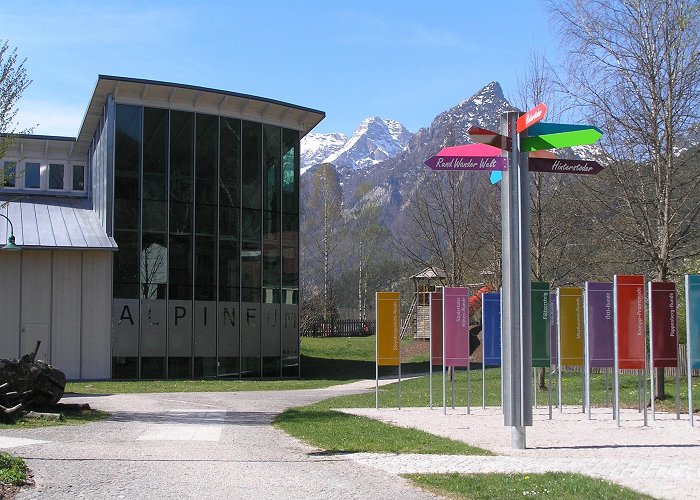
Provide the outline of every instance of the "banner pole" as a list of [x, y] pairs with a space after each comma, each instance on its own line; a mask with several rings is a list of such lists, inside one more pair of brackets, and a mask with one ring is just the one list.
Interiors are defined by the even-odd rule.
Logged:
[[680, 420], [680, 374], [679, 376], [680, 368], [680, 363], [677, 361], [680, 360], [678, 340], [677, 341], [677, 353], [675, 373], [675, 378], [676, 392], [675, 396], [676, 402], [676, 408], [677, 420]]
[[652, 284], [650, 281], [648, 284], [649, 324], [649, 348], [648, 365], [650, 369], [649, 376], [649, 382], [650, 400], [652, 421], [656, 421], [655, 414], [654, 378], [655, 376], [654, 371], [653, 342], [654, 338], [652, 296]]
[[590, 393], [590, 358], [589, 339], [590, 335], [589, 328], [589, 312], [588, 308], [589, 288], [589, 282], [586, 280], [584, 290], [584, 361], [585, 377], [584, 384], [585, 382], [584, 403], [584, 412], [587, 412], [589, 421], [591, 418]]
[[621, 426], [620, 422], [619, 407], [619, 369], [618, 335], [617, 286], [617, 275], [614, 275], [613, 288], [613, 299], [614, 323], [614, 362], [613, 385], [614, 400], [613, 405], [613, 418], [617, 420], [617, 428]]
[[533, 371], [532, 376], [534, 381], [534, 385], [533, 389], [534, 393], [534, 407], [537, 408], [537, 389], [538, 383], [537, 376], [536, 372], [537, 368], [533, 367]]
[[485, 324], [484, 318], [485, 306], [486, 301], [482, 293], [482, 305], [481, 303], [482, 311], [482, 409], [486, 409], [485, 398], [485, 351], [486, 347]]
[[466, 393], [467, 401], [467, 413], [469, 416], [471, 408], [470, 395], [470, 387], [471, 371], [469, 365], [467, 368], [467, 395]]
[[[692, 365], [691, 360], [692, 356], [691, 341], [692, 335], [687, 331], [686, 342], [686, 355], [687, 373], [688, 395], [688, 409], [690, 424], [692, 428], [694, 425], [692, 383]], [[689, 275], [685, 274], [685, 287], [686, 309], [686, 330], [690, 330], [690, 295], [689, 291], [690, 283]]]
[[557, 319], [557, 349], [558, 353], [557, 358], [557, 379], [558, 405], [560, 414], [563, 413], [562, 400], [562, 386], [561, 388], [562, 381], [561, 366], [562, 368], [561, 351], [561, 303], [560, 299], [561, 293], [561, 288], [559, 288], [557, 295], [557, 310], [558, 314]]
[[379, 409], [379, 386], [378, 382], [379, 378], [378, 359], [378, 342], [379, 332], [377, 328], [379, 324], [378, 319], [378, 312], [379, 308], [378, 303], [378, 294], [379, 293], [375, 292], [375, 409]]
[[432, 337], [433, 333], [432, 328], [433, 324], [432, 311], [432, 307], [433, 297], [431, 291], [429, 294], [429, 326], [430, 324], [429, 333], [430, 331], [429, 338], [429, 408], [433, 410], [433, 386], [432, 382], [433, 368]]
[[610, 403], [609, 398], [609, 369], [610, 368], [606, 367], [604, 368], [605, 372], [605, 403], [606, 409]]
[[548, 368], [548, 396], [549, 416], [549, 420], [553, 419], [552, 418], [552, 374], [551, 359], [550, 361], [550, 365]]
[[445, 370], [446, 360], [445, 337], [445, 305], [446, 303], [445, 290], [443, 287], [442, 308], [442, 390], [443, 410], [443, 414], [446, 415], [446, 375]]
[[[401, 408], [401, 342], [400, 331], [399, 329], [398, 342], [398, 394], [397, 401], [399, 411]], [[399, 320], [399, 326], [400, 324], [400, 318]]]

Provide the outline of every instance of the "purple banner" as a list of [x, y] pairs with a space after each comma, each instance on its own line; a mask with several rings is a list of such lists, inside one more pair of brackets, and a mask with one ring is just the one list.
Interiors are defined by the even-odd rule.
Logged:
[[586, 334], [588, 340], [589, 364], [592, 367], [614, 368], [614, 332], [613, 309], [613, 282], [586, 282], [587, 325]]
[[469, 320], [468, 289], [463, 287], [445, 287], [443, 290], [443, 323], [445, 358], [445, 366], [469, 367]]
[[550, 324], [550, 357], [552, 365], [556, 366], [558, 363], [558, 319], [557, 296], [557, 290], [552, 290], [550, 294], [550, 314], [549, 318]]
[[495, 156], [484, 157], [474, 156], [444, 156], [436, 155], [423, 162], [432, 169], [440, 171], [464, 171], [468, 170], [487, 171], [507, 171], [508, 161], [507, 157]]

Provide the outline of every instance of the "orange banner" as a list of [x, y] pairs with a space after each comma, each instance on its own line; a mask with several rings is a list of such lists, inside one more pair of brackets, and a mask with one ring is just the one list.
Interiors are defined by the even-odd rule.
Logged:
[[561, 359], [561, 366], [583, 366], [583, 349], [584, 345], [583, 328], [583, 289], [577, 287], [565, 288], [559, 288], [558, 296], [559, 310], [559, 332]]
[[400, 362], [400, 292], [376, 292], [376, 358], [378, 366], [399, 366]]

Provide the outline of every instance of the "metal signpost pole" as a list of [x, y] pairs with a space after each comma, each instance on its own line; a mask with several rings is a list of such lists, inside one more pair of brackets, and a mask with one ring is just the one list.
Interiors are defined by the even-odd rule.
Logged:
[[587, 412], [589, 421], [591, 418], [590, 393], [590, 361], [589, 338], [589, 328], [590, 330], [589, 319], [588, 301], [589, 293], [589, 283], [586, 281], [584, 291], [584, 368], [585, 372], [584, 379], [585, 386], [584, 401], [584, 411]]
[[518, 112], [507, 112], [501, 116], [501, 135], [513, 138], [508, 171], [504, 172], [502, 184], [502, 229], [503, 267], [502, 324], [504, 412], [504, 425], [511, 427], [512, 447], [516, 449], [526, 449], [526, 425], [532, 425], [531, 385], [532, 381], [530, 375], [532, 367], [531, 355], [530, 266], [529, 223], [529, 174], [527, 168], [527, 154], [520, 154], [518, 136], [515, 131]]

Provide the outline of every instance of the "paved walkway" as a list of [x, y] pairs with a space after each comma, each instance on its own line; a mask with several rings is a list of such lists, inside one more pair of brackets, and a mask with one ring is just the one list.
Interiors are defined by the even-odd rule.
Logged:
[[287, 408], [358, 390], [358, 386], [322, 390], [226, 393], [183, 393], [124, 395], [66, 398], [69, 402], [89, 402], [93, 408], [109, 411], [113, 416], [106, 421], [78, 426], [47, 427], [39, 429], [0, 431], [0, 446], [24, 458], [34, 475], [36, 487], [23, 490], [18, 499], [48, 498], [53, 499], [146, 499], [260, 498], [264, 499], [297, 498], [329, 498], [362, 499], [376, 497], [379, 492], [388, 498], [407, 499], [436, 498], [416, 488], [410, 482], [391, 473], [340, 456], [328, 455], [295, 439], [269, 425], [275, 415]]
[[554, 409], [552, 421], [548, 416], [548, 409], [534, 409], [533, 426], [526, 429], [528, 449], [515, 451], [511, 445], [511, 429], [503, 426], [503, 418], [500, 408], [472, 408], [468, 415], [465, 408], [448, 409], [445, 416], [441, 407], [431, 410], [427, 408], [391, 409], [348, 409], [342, 411], [374, 418], [396, 425], [417, 428], [491, 450], [500, 455], [492, 457], [423, 455], [357, 454], [349, 457], [363, 464], [396, 474], [440, 472], [481, 473], [493, 472], [534, 473], [551, 471], [578, 472], [616, 482], [658, 498], [700, 498], [700, 421], [691, 429], [687, 414], [676, 420], [676, 415], [657, 413], [655, 422], [649, 416], [647, 428], [643, 426], [643, 415], [636, 410], [622, 410], [621, 428], [611, 417], [611, 410], [604, 408], [594, 409], [590, 419], [577, 407], [565, 407], [562, 413]]
[[500, 409], [493, 408], [451, 409], [443, 416], [442, 408], [374, 409], [343, 410], [461, 440], [497, 452], [498, 457], [374, 454], [329, 454], [299, 442], [269, 425], [274, 416], [288, 407], [302, 405], [341, 394], [373, 389], [374, 380], [360, 383], [320, 390], [225, 393], [182, 393], [122, 395], [65, 398], [72, 402], [86, 402], [113, 415], [108, 421], [83, 425], [24, 430], [0, 431], [0, 446], [24, 458], [35, 475], [36, 487], [23, 491], [18, 498], [277, 498], [366, 498], [380, 496], [401, 499], [435, 498], [397, 475], [412, 472], [530, 472], [561, 471], [580, 472], [618, 482], [659, 498], [700, 498], [700, 421], [691, 429], [686, 415], [678, 422], [673, 415], [657, 413], [657, 419], [644, 428], [638, 411], [622, 411], [621, 429], [611, 418], [609, 409], [596, 409], [590, 419], [577, 408], [566, 408], [549, 420], [546, 409], [535, 409], [534, 426], [527, 428], [527, 450], [512, 450], [510, 428], [504, 427]]

